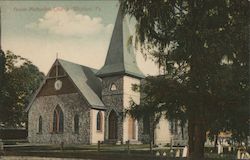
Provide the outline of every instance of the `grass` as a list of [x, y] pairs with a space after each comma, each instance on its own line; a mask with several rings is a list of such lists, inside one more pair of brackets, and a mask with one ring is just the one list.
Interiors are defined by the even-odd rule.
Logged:
[[[161, 149], [155, 148], [152, 155], [149, 150], [149, 145], [130, 145], [130, 151], [128, 154], [127, 145], [121, 145], [101, 144], [101, 149], [99, 153], [97, 150], [97, 145], [65, 145], [62, 151], [59, 145], [34, 145], [28, 144], [13, 145], [9, 145], [5, 146], [5, 151], [4, 155], [19, 156], [35, 156], [42, 157], [75, 158], [82, 158], [108, 160], [160, 160], [164, 158], [164, 160], [172, 160], [177, 159], [181, 160], [181, 159], [185, 160], [185, 158], [171, 158], [170, 149], [166, 148]], [[235, 159], [235, 153], [231, 154], [220, 155], [213, 153], [208, 152], [204, 155], [207, 157], [207, 160], [231, 160]], [[167, 155], [166, 157], [160, 156], [154, 156], [157, 151], [161, 152], [161, 156], [165, 151]]]
[[[61, 149], [60, 145], [46, 145], [40, 144], [42, 145], [35, 145], [29, 144], [23, 145], [23, 144], [21, 145], [9, 145], [5, 146], [5, 150], [61, 150]], [[90, 151], [97, 151], [97, 145], [79, 145], [73, 144], [75, 145], [64, 145], [64, 150], [73, 150]], [[127, 150], [127, 145], [118, 145], [102, 144], [101, 146], [101, 150], [104, 151], [123, 151]], [[149, 149], [149, 145], [130, 145], [130, 149], [133, 150], [142, 150]]]

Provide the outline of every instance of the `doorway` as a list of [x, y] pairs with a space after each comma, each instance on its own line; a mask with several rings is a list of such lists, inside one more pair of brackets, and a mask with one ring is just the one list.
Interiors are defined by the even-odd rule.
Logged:
[[117, 122], [118, 120], [117, 115], [114, 110], [112, 110], [109, 115], [109, 120], [108, 118], [109, 122], [109, 132], [108, 136], [109, 134], [109, 139], [113, 139], [111, 140], [117, 139]]

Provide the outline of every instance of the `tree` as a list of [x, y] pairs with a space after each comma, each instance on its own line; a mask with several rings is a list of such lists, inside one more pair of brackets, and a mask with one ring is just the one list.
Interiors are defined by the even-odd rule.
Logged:
[[4, 52], [0, 49], [0, 88], [2, 85], [4, 74], [4, 70], [5, 66], [4, 68], [5, 64], [5, 56]]
[[[177, 90], [180, 89], [180, 86], [176, 84], [176, 83], [173, 79], [168, 76], [147, 76], [141, 83], [141, 85], [134, 85], [132, 86], [134, 91], [141, 92], [141, 103], [139, 104], [134, 103], [136, 102], [131, 101], [131, 106], [127, 111], [126, 109], [126, 113], [130, 114], [133, 118], [140, 120], [148, 119], [149, 127], [150, 133], [149, 131], [150, 141], [154, 144], [155, 144], [154, 140], [155, 136], [154, 134], [156, 127], [160, 120], [164, 115], [172, 122], [179, 118], [182, 129], [186, 123], [186, 118], [183, 110], [181, 110], [169, 109], [169, 108], [173, 108], [177, 107], [173, 104], [168, 103], [168, 108], [167, 110], [165, 107], [166, 106], [166, 102], [169, 102], [179, 94]], [[169, 91], [167, 92], [163, 92], [163, 89]], [[182, 109], [181, 107], [178, 109]], [[174, 92], [171, 91], [176, 91]]]
[[213, 122], [218, 121], [220, 131], [227, 130], [231, 131], [235, 137], [240, 140], [244, 139], [248, 136], [249, 116], [248, 108], [249, 104], [249, 50], [248, 46], [249, 40], [249, 1], [245, 0], [194, 0], [190, 1], [186, 0], [161, 0], [157, 1], [135, 0], [121, 0], [121, 4], [124, 14], [128, 14], [134, 17], [136, 21], [136, 42], [140, 44], [141, 50], [145, 56], [153, 56], [167, 72], [162, 86], [153, 93], [159, 102], [165, 103], [160, 110], [165, 110], [168, 117], [178, 117], [177, 113], [182, 113], [186, 118], [188, 122], [189, 148], [189, 153], [190, 159], [204, 159], [204, 145], [206, 138], [206, 133], [215, 129]]
[[23, 127], [27, 120], [27, 116], [24, 110], [27, 106], [31, 98], [31, 96], [34, 92], [39, 86], [41, 82], [44, 77], [43, 73], [39, 71], [39, 69], [28, 60], [20, 56], [16, 55], [10, 51], [7, 51], [5, 57], [5, 69], [3, 82], [3, 86], [1, 87], [0, 98], [1, 99], [0, 118], [1, 125], [7, 127]]
[[156, 126], [159, 122], [160, 119], [162, 115], [161, 111], [160, 110], [159, 111], [160, 107], [151, 107], [154, 106], [159, 106], [159, 105], [158, 101], [153, 100], [155, 99], [154, 94], [151, 94], [153, 85], [150, 84], [153, 83], [158, 80], [153, 77], [147, 77], [143, 82], [142, 80], [143, 85], [140, 86], [136, 85], [132, 85], [132, 90], [143, 93], [141, 97], [142, 100], [140, 104], [139, 105], [132, 100], [131, 101], [131, 108], [127, 109], [126, 112], [126, 113], [130, 114], [133, 118], [144, 121], [143, 125], [148, 125], [142, 127], [149, 127], [148, 130], [150, 147], [150, 151], [152, 151], [152, 143], [154, 146], [155, 142], [154, 141], [155, 137], [154, 132], [156, 128]]

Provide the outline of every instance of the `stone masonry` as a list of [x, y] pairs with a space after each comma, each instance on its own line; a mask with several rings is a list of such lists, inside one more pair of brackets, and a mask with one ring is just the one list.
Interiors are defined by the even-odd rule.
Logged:
[[[78, 143], [85, 144], [89, 144], [90, 138], [90, 109], [86, 101], [82, 97], [82, 96], [77, 93], [71, 93], [73, 94], [56, 95], [40, 97], [36, 98], [28, 114], [29, 118], [28, 125], [29, 129], [28, 130], [28, 138], [30, 143], [50, 143], [58, 144], [62, 142], [66, 144], [73, 144], [71, 143], [80, 144]], [[56, 134], [52, 132], [53, 120], [53, 116], [54, 110], [57, 105], [61, 106], [64, 116], [64, 132]], [[74, 133], [74, 117], [77, 113], [79, 116], [79, 133]], [[38, 121], [40, 115], [42, 118], [42, 133], [38, 133]]]
[[[117, 127], [118, 127], [117, 139], [121, 141], [122, 141], [123, 133], [123, 91], [123, 76], [117, 76], [115, 77], [111, 77], [103, 78], [102, 81], [102, 88], [103, 86], [102, 93], [102, 99], [107, 109], [105, 115], [105, 139], [108, 139], [108, 119], [109, 113], [113, 110], [115, 111], [118, 117]], [[110, 88], [113, 83], [117, 88], [117, 90], [113, 91], [110, 90]]]

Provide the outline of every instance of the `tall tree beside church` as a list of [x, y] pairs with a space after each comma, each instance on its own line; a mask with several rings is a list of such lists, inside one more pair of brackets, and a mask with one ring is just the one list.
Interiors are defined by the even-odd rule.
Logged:
[[3, 85], [4, 79], [5, 65], [5, 55], [1, 48], [0, 49], [0, 110], [3, 106], [2, 107], [3, 102], [3, 98], [1, 96], [3, 93]]
[[4, 68], [5, 68], [4, 77], [1, 88], [0, 97], [1, 101], [0, 116], [0, 124], [6, 127], [22, 127], [26, 121], [27, 116], [24, 110], [27, 106], [30, 100], [32, 95], [36, 90], [39, 86], [41, 82], [44, 77], [43, 73], [39, 71], [39, 69], [28, 60], [20, 56], [16, 55], [10, 51], [7, 51], [5, 57], [6, 62]]
[[2, 86], [3, 79], [4, 75], [5, 67], [5, 56], [4, 52], [0, 49], [0, 86]]
[[167, 112], [169, 116], [178, 117], [178, 111], [183, 112], [187, 118], [188, 122], [189, 146], [189, 154], [190, 158], [200, 160], [204, 158], [204, 145], [207, 131], [213, 130], [215, 120], [221, 125], [220, 130], [230, 130], [239, 140], [250, 134], [246, 131], [249, 124], [249, 114], [248, 110], [249, 100], [249, 50], [248, 46], [249, 42], [249, 1], [245, 0], [172, 0], [161, 0], [157, 1], [151, 0], [121, 0], [120, 2], [125, 14], [129, 14], [135, 18], [137, 22], [136, 29], [137, 34], [136, 40], [140, 45], [145, 56], [153, 56], [165, 69], [167, 75], [161, 87], [153, 87], [153, 89], [157, 89], [154, 97], [161, 97], [153, 100], [158, 100], [165, 103], [163, 107]]

